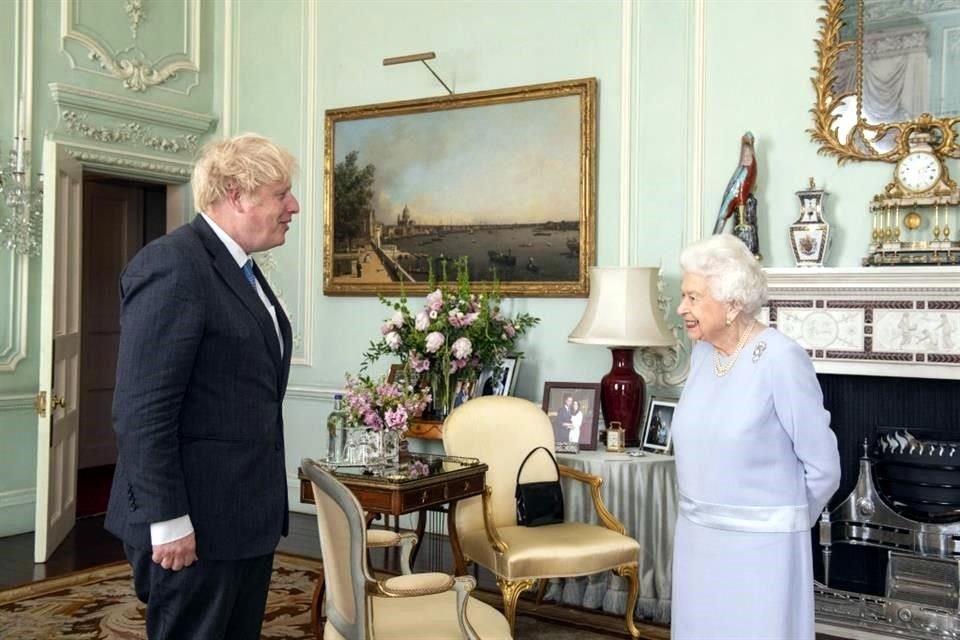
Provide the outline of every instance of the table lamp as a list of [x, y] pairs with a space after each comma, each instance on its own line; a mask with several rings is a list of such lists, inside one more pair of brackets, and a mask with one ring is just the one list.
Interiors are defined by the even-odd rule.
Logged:
[[639, 424], [645, 405], [644, 381], [634, 368], [633, 354], [636, 347], [666, 347], [674, 344], [675, 340], [658, 306], [658, 269], [653, 267], [592, 267], [590, 271], [590, 295], [583, 317], [568, 338], [569, 342], [607, 346], [611, 349], [613, 362], [611, 370], [601, 379], [601, 406], [605, 424], [619, 420], [624, 430], [624, 439], [627, 446], [635, 446], [640, 443]]

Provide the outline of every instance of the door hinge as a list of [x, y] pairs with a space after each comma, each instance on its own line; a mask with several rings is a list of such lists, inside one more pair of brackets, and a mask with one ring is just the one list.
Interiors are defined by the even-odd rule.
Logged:
[[34, 405], [36, 412], [39, 417], [46, 417], [46, 403], [47, 391], [40, 391], [35, 397], [34, 401]]

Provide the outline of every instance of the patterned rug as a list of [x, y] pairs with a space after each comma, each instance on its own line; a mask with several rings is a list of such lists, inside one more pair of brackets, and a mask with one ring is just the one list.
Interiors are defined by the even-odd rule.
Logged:
[[[135, 597], [129, 564], [122, 562], [6, 590], [0, 591], [0, 637], [4, 640], [145, 640], [144, 607]], [[288, 640], [310, 639], [314, 637], [310, 630], [310, 603], [317, 578], [319, 561], [277, 552], [261, 637], [265, 639]], [[591, 640], [611, 637], [519, 616], [517, 626], [517, 637], [527, 640]]]

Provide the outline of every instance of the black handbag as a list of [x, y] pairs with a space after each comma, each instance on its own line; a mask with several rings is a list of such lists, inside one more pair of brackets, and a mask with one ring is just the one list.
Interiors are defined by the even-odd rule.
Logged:
[[[517, 521], [519, 525], [531, 527], [560, 523], [564, 522], [564, 505], [559, 468], [553, 455], [547, 448], [540, 446], [530, 451], [524, 459], [518, 471], [515, 495], [517, 506]], [[539, 449], [544, 450], [550, 457], [557, 471], [557, 479], [552, 481], [544, 481], [521, 483], [519, 478], [528, 459]]]

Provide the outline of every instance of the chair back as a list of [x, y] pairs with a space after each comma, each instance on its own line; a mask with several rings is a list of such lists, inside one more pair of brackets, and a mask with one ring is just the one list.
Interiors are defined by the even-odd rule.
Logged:
[[[516, 525], [516, 509], [515, 490], [518, 470], [525, 457], [534, 447], [543, 446], [552, 452], [555, 445], [553, 428], [549, 418], [540, 407], [525, 399], [507, 396], [484, 396], [470, 401], [455, 409], [448, 417], [443, 426], [443, 441], [445, 453], [449, 455], [477, 458], [488, 466], [485, 483], [492, 488], [493, 525], [499, 527]], [[455, 525], [460, 533], [484, 528], [482, 500], [477, 497], [457, 502]], [[523, 470], [523, 482], [556, 479], [556, 470], [549, 456], [541, 452], [530, 458]]]
[[311, 459], [306, 458], [301, 461], [301, 468], [313, 486], [326, 589], [326, 615], [328, 621], [342, 637], [348, 640], [365, 640], [368, 636], [369, 618], [366, 605], [366, 582], [372, 579], [366, 564], [366, 529], [360, 504], [352, 493], [332, 475]]

